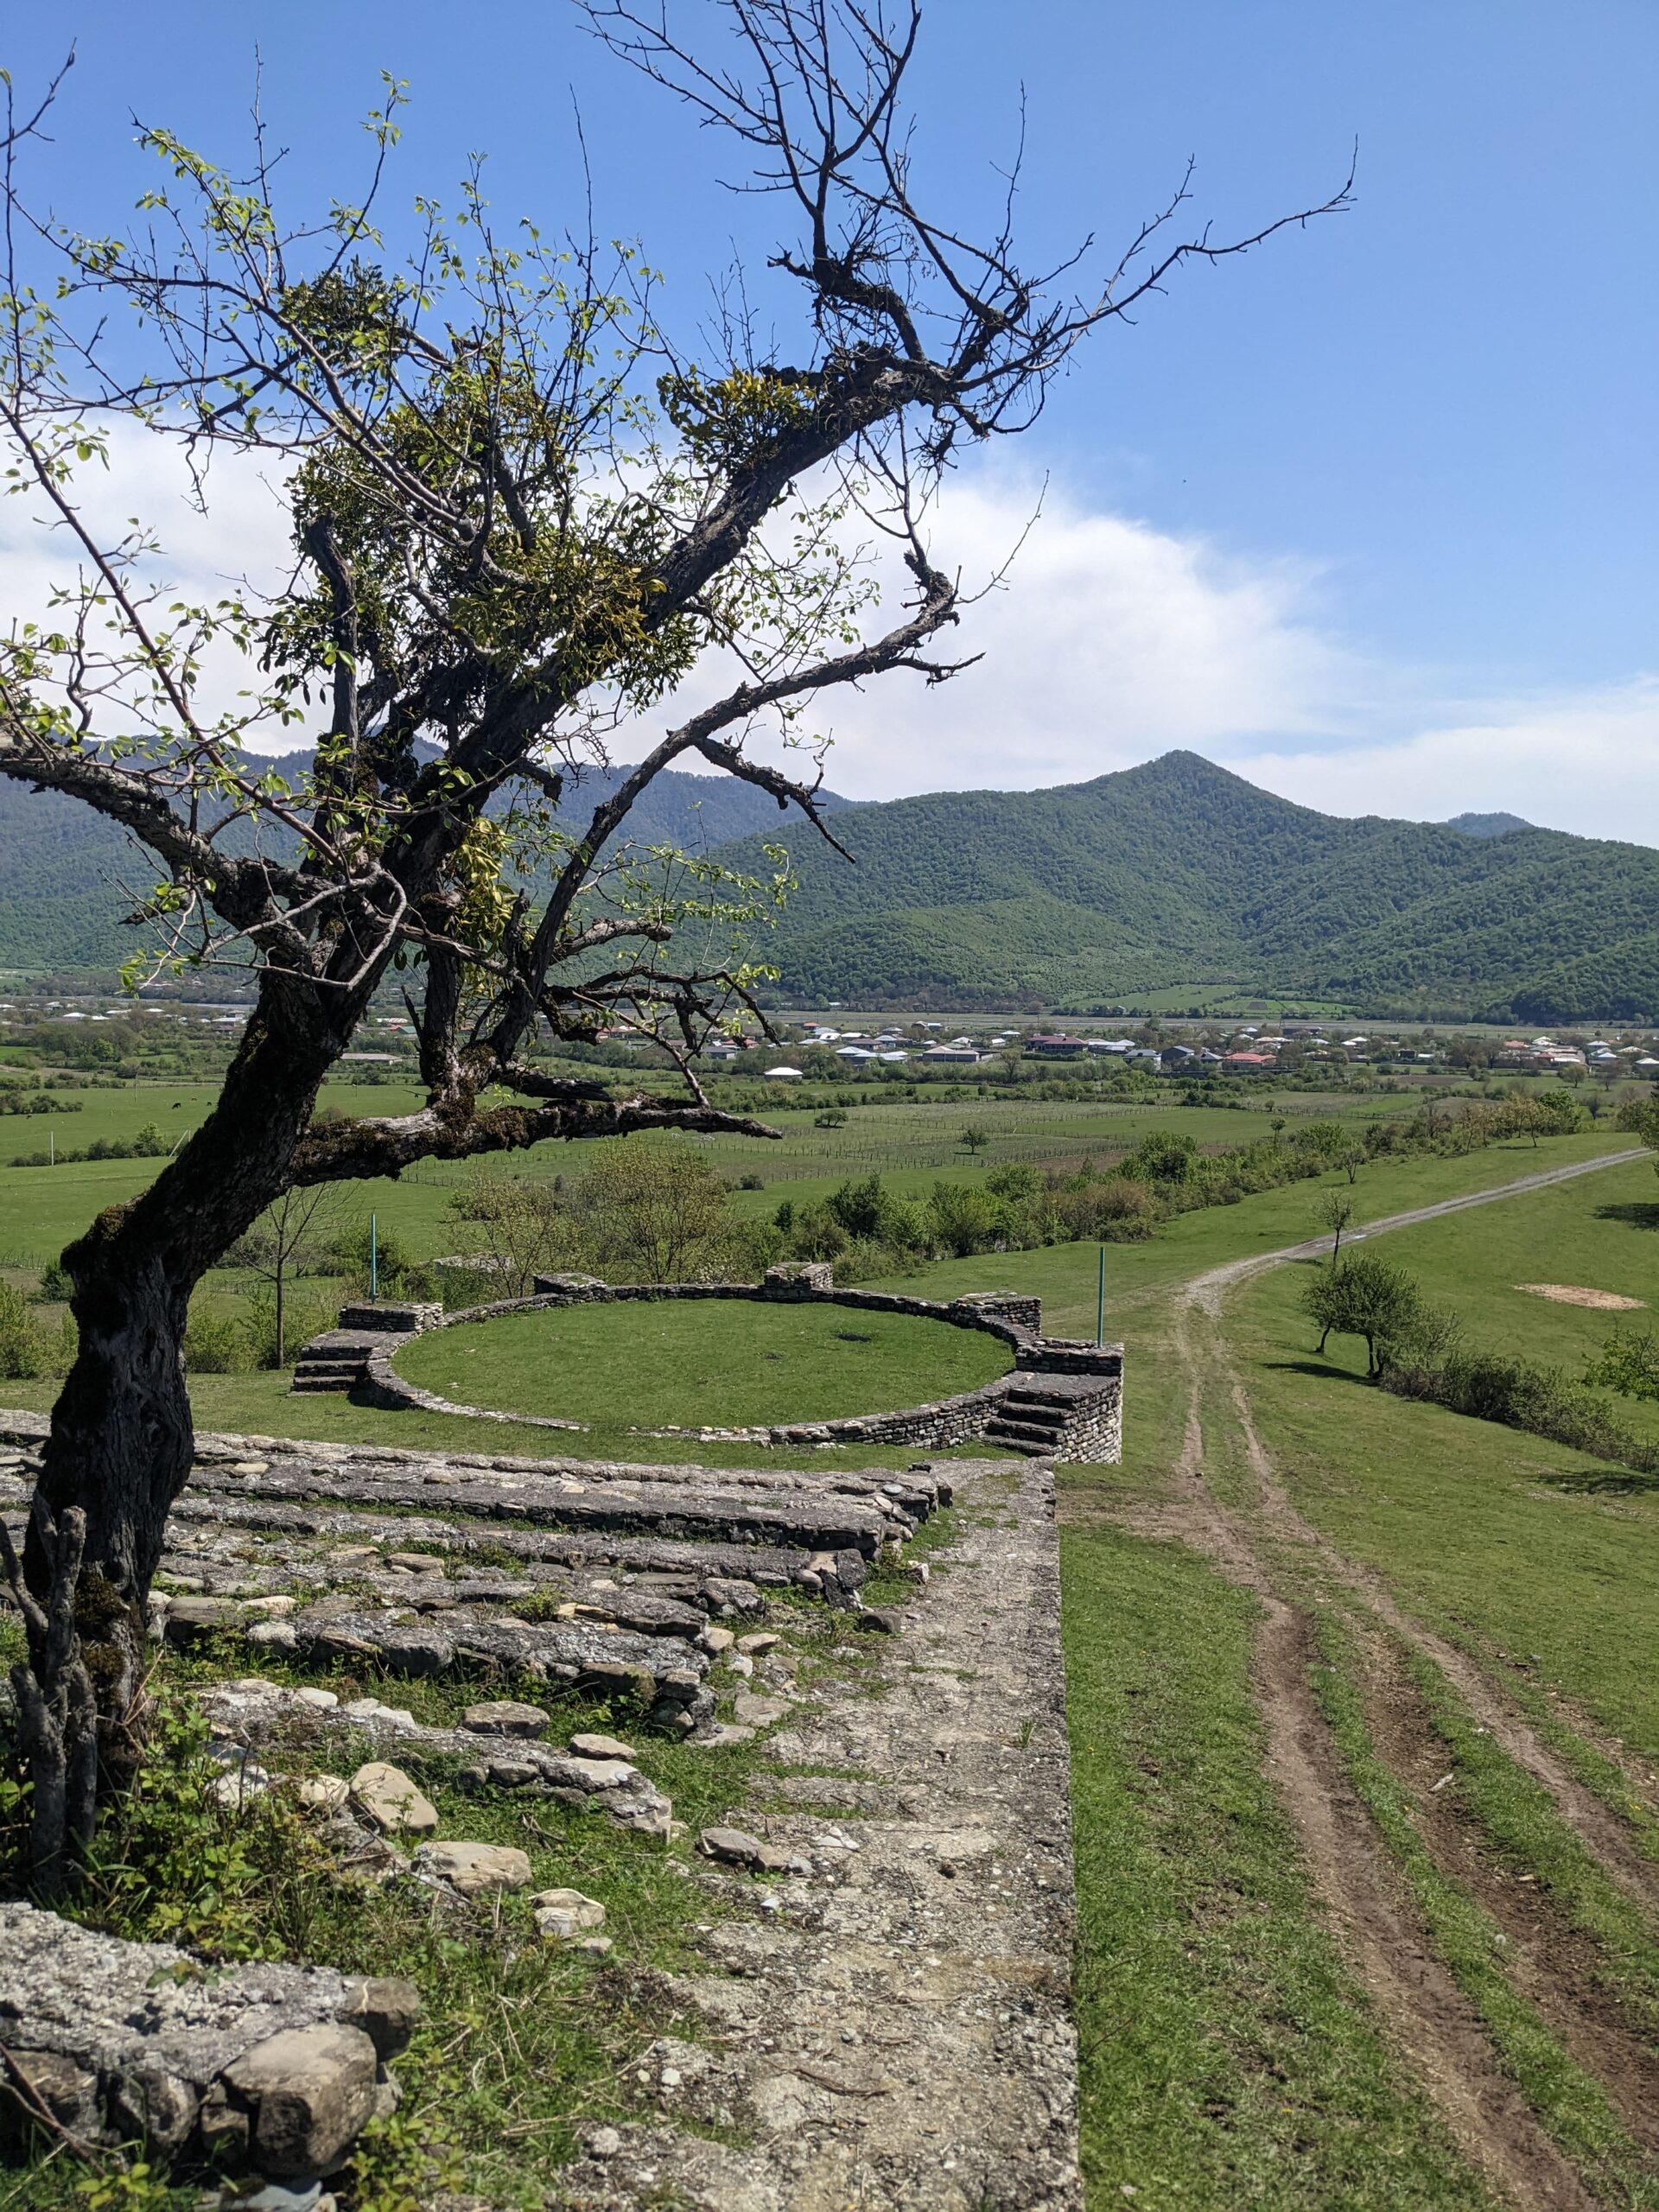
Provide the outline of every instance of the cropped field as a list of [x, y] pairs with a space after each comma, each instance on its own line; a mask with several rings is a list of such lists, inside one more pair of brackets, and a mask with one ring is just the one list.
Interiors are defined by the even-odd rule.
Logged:
[[572, 1418], [611, 1429], [671, 1425], [743, 1426], [893, 1410], [977, 1388], [1013, 1365], [1007, 1345], [988, 1332], [913, 1317], [844, 1309], [716, 1300], [599, 1305], [498, 1317], [417, 1337], [396, 1359], [397, 1370], [410, 1382], [453, 1401], [508, 1411]]

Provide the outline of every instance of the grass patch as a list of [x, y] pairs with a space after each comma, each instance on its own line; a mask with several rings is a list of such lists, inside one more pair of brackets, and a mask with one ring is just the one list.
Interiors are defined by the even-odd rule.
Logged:
[[1104, 1528], [1065, 1533], [1062, 1560], [1079, 1916], [1076, 1991], [1080, 2037], [1084, 2164], [1092, 2202], [1103, 2206], [1130, 2188], [1141, 2206], [1230, 2209], [1234, 2206], [1475, 2209], [1491, 2202], [1417, 2088], [1382, 2044], [1368, 2005], [1313, 1912], [1289, 1828], [1262, 1770], [1262, 1735], [1248, 1682], [1254, 1605], [1191, 1554]]
[[[1233, 1259], [1277, 1249], [1319, 1235], [1319, 1201], [1329, 1191], [1349, 1188], [1339, 1173], [1175, 1217], [1144, 1243], [1110, 1246], [1107, 1252], [1107, 1338], [1131, 1337], [1147, 1306], [1205, 1269]], [[1372, 1161], [1361, 1169], [1351, 1192], [1357, 1209], [1355, 1225], [1450, 1198], [1491, 1189], [1532, 1173], [1629, 1148], [1629, 1135], [1606, 1131], [1548, 1140], [1540, 1146], [1510, 1141], [1465, 1156]], [[1093, 1336], [1096, 1314], [1097, 1245], [1076, 1243], [940, 1262], [901, 1279], [883, 1278], [877, 1287], [947, 1300], [976, 1289], [1008, 1288], [1045, 1299], [1045, 1325], [1052, 1333]], [[1583, 1186], [1593, 1205], [1605, 1179], [1597, 1175]], [[1614, 1169], [1605, 1179], [1610, 1188], [1633, 1171]], [[1235, 1143], [1250, 1132], [1247, 1116], [1240, 1114]], [[1466, 1218], [1491, 1219], [1485, 1211]]]
[[[1370, 1389], [1340, 1359], [1314, 1360], [1308, 1325], [1297, 1309], [1300, 1269], [1287, 1266], [1245, 1286], [1230, 1300], [1227, 1325], [1262, 1438], [1299, 1510], [1351, 1559], [1380, 1573], [1405, 1607], [1509, 1670], [1516, 1686], [1560, 1692], [1649, 1764], [1659, 1764], [1659, 1679], [1650, 1663], [1654, 1587], [1659, 1585], [1659, 1499], [1649, 1493], [1610, 1495], [1573, 1486], [1605, 1478], [1606, 1465], [1562, 1446]], [[1474, 1232], [1535, 1205], [1525, 1198], [1459, 1218]], [[1557, 1311], [1531, 1299], [1520, 1303], [1549, 1318]], [[1578, 1202], [1590, 1209], [1600, 1201], [1586, 1187]]]
[[[978, 1440], [957, 1448], [886, 1446], [774, 1447], [752, 1444], [654, 1438], [613, 1427], [566, 1432], [415, 1410], [394, 1411], [358, 1406], [345, 1395], [294, 1395], [287, 1372], [192, 1376], [190, 1400], [198, 1433], [225, 1432], [249, 1436], [385, 1446], [416, 1452], [511, 1455], [538, 1459], [617, 1460], [650, 1464], [845, 1471], [873, 1467], [900, 1471], [923, 1456], [931, 1459], [1007, 1457], [993, 1441]], [[0, 1381], [0, 1405], [31, 1411], [49, 1412], [61, 1388], [61, 1382]]]
[[1548, 1789], [1517, 1766], [1488, 1732], [1478, 1728], [1438, 1668], [1419, 1652], [1405, 1650], [1404, 1662], [1427, 1705], [1434, 1729], [1452, 1756], [1459, 1801], [1476, 1818], [1507, 1870], [1534, 1875], [1568, 1918], [1599, 1945], [1606, 1960], [1608, 1979], [1634, 2022], [1649, 2037], [1659, 2036], [1659, 1951], [1644, 1912], [1609, 1878], [1598, 1860], [1556, 1812]]
[[712, 1299], [588, 1305], [502, 1316], [418, 1336], [397, 1357], [397, 1371], [413, 1383], [457, 1402], [504, 1410], [575, 1419], [604, 1427], [709, 1424], [739, 1426], [823, 1419], [897, 1409], [975, 1389], [1009, 1370], [1013, 1358], [1006, 1343], [988, 1332], [911, 1316], [810, 1304]]

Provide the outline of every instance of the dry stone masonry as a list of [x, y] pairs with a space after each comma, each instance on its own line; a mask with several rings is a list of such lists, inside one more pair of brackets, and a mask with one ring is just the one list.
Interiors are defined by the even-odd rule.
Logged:
[[975, 1390], [906, 1408], [810, 1423], [786, 1420], [753, 1427], [661, 1428], [643, 1432], [655, 1437], [749, 1443], [772, 1447], [909, 1446], [947, 1450], [985, 1436], [1007, 1451], [1072, 1462], [1109, 1463], [1121, 1457], [1122, 1348], [1043, 1338], [1039, 1300], [1007, 1293], [972, 1294], [948, 1304], [893, 1294], [836, 1288], [827, 1265], [798, 1262], [769, 1269], [761, 1283], [610, 1286], [589, 1276], [538, 1276], [536, 1295], [483, 1305], [451, 1314], [428, 1306], [346, 1308], [338, 1330], [312, 1340], [296, 1367], [295, 1389], [350, 1391], [363, 1403], [521, 1427], [580, 1433], [580, 1421], [457, 1403], [412, 1383], [397, 1370], [396, 1357], [414, 1333], [502, 1316], [594, 1302], [737, 1300], [829, 1304], [851, 1310], [901, 1314], [998, 1336], [1014, 1350], [1014, 1371]]
[[[556, 2212], [628, 2212], [667, 2202], [701, 2212], [1078, 2211], [1075, 2054], [1068, 2005], [1072, 1891], [1052, 1474], [1033, 1447], [1070, 1423], [1116, 1421], [1115, 1355], [1038, 1338], [1035, 1312], [984, 1317], [1020, 1334], [998, 1417], [1025, 1425], [1029, 1457], [871, 1469], [613, 1465], [206, 1435], [169, 1525], [151, 1626], [157, 1641], [231, 1661], [199, 1694], [229, 1808], [276, 1786], [294, 1788], [349, 1882], [416, 1884], [459, 1928], [485, 1929], [505, 1908], [574, 1961], [627, 1965], [627, 1927], [569, 1880], [538, 1891], [529, 1853], [467, 1832], [466, 1793], [531, 1802], [525, 1840], [570, 1809], [621, 1830], [613, 1848], [672, 1866], [683, 1883], [693, 1966], [655, 1979], [663, 2030], [629, 2066], [612, 2121], [588, 2125], [549, 2202]], [[15, 2132], [42, 2118], [91, 2144], [142, 2138], [164, 2163], [304, 2184], [334, 2171], [394, 2093], [386, 2069], [411, 2020], [414, 1993], [302, 1966], [204, 1972], [181, 1955], [91, 1936], [18, 1905], [0, 1916], [0, 2043], [20, 2061], [10, 2104]], [[659, 1777], [664, 1738], [719, 1764], [743, 1747], [721, 1814], [688, 1834]], [[0, 1514], [20, 1532], [45, 1422], [0, 1414]], [[434, 1726], [408, 1709], [415, 1685], [465, 1684]], [[954, 1507], [944, 1549], [918, 1557], [916, 1537]], [[601, 1703], [609, 1724], [572, 1730], [568, 1700]], [[771, 1294], [822, 1296], [810, 1278]]]
[[407, 2044], [421, 2001], [412, 1985], [398, 1979], [350, 1979], [327, 1968], [260, 1963], [209, 1972], [170, 1945], [130, 1943], [91, 1932], [24, 1904], [0, 1904], [0, 2039], [8, 2062], [0, 2091], [0, 2138], [17, 2139], [44, 2114], [53, 2130], [86, 2147], [143, 2140], [154, 2154], [246, 2166], [278, 2177], [324, 2175], [338, 2166], [369, 2120], [395, 2107], [396, 2088], [386, 2065]]

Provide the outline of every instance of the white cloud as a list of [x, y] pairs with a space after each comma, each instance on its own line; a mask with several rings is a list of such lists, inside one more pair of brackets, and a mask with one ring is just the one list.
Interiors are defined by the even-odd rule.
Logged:
[[[1230, 559], [1201, 539], [1177, 537], [1136, 519], [1084, 511], [1052, 490], [1003, 583], [972, 606], [932, 649], [943, 659], [982, 654], [979, 664], [934, 690], [901, 671], [872, 681], [860, 694], [826, 697], [823, 718], [835, 734], [827, 780], [850, 794], [879, 798], [920, 790], [969, 786], [1020, 788], [1084, 779], [1183, 745], [1208, 751], [1251, 736], [1325, 733], [1350, 721], [1351, 702], [1376, 689], [1362, 660], [1311, 619], [1317, 579], [1305, 565]], [[930, 531], [931, 556], [972, 591], [1005, 563], [1031, 518], [1039, 495], [1033, 486], [984, 480], [948, 482]]]
[[[162, 604], [149, 618], [165, 627], [167, 601], [208, 605], [249, 587], [256, 592], [279, 589], [290, 560], [289, 524], [274, 483], [280, 466], [275, 457], [219, 453], [213, 457], [206, 512], [194, 505], [184, 455], [176, 442], [129, 422], [111, 425], [107, 469], [95, 461], [80, 466], [71, 487], [90, 532], [105, 546], [121, 539], [135, 518], [161, 541], [162, 556], [143, 564], [139, 582], [165, 585]], [[50, 607], [53, 587], [72, 588], [86, 560], [79, 545], [37, 489], [0, 499], [0, 622], [64, 620], [64, 611]], [[237, 706], [238, 693], [259, 686], [259, 672], [227, 643], [217, 641], [205, 658], [199, 704], [209, 715]], [[271, 730], [265, 742], [277, 750], [296, 741]]]
[[1376, 813], [1415, 819], [1442, 819], [1469, 810], [1514, 811], [1535, 823], [1588, 836], [1659, 845], [1659, 677], [1643, 677], [1572, 696], [1484, 703], [1389, 742], [1320, 750], [1275, 750], [1232, 756], [1227, 765], [1264, 787], [1323, 810], [1346, 815]]
[[[1283, 796], [1330, 812], [1439, 819], [1466, 810], [1515, 811], [1547, 826], [1659, 844], [1659, 677], [1640, 677], [1542, 697], [1453, 696], [1452, 683], [1365, 653], [1338, 634], [1330, 613], [1331, 588], [1311, 563], [1240, 556], [1129, 517], [1088, 511], [1062, 493], [989, 472], [949, 480], [930, 528], [933, 557], [974, 589], [1007, 560], [1041, 499], [1042, 511], [1001, 586], [972, 606], [937, 648], [942, 658], [982, 654], [979, 664], [934, 690], [901, 671], [825, 699], [822, 725], [835, 736], [826, 780], [849, 796], [874, 798], [961, 787], [1025, 788], [1079, 780], [1189, 746]], [[179, 596], [211, 600], [245, 579], [257, 589], [277, 587], [290, 559], [288, 523], [270, 461], [219, 456], [206, 517], [193, 511], [177, 448], [134, 428], [118, 426], [108, 475], [91, 466], [79, 480], [95, 528], [109, 532], [137, 514], [160, 532]], [[45, 613], [49, 582], [75, 567], [67, 533], [42, 527], [39, 498], [0, 499], [0, 620]], [[251, 682], [249, 668], [227, 651], [218, 655], [206, 690], [218, 706]], [[635, 757], [677, 718], [675, 700], [613, 744], [615, 758]], [[895, 568], [880, 620], [899, 606], [905, 578]], [[272, 730], [264, 742], [279, 750], [301, 741]], [[695, 696], [711, 696], [715, 676], [705, 668]]]

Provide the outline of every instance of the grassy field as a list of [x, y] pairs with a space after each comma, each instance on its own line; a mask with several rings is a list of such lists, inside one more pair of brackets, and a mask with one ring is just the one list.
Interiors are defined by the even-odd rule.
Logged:
[[[1346, 1184], [1335, 1171], [1323, 1178], [1251, 1196], [1231, 1206], [1205, 1209], [1178, 1217], [1142, 1243], [1107, 1247], [1107, 1335], [1125, 1338], [1182, 1281], [1227, 1260], [1275, 1249], [1319, 1234], [1318, 1205], [1323, 1192]], [[1351, 1192], [1357, 1207], [1357, 1224], [1471, 1192], [1491, 1189], [1540, 1170], [1629, 1148], [1631, 1139], [1610, 1131], [1548, 1140], [1537, 1148], [1524, 1141], [1507, 1142], [1462, 1157], [1375, 1162], [1363, 1168]], [[884, 1279], [880, 1287], [947, 1300], [976, 1288], [1007, 1287], [1044, 1298], [1046, 1326], [1056, 1334], [1093, 1334], [1096, 1307], [1097, 1247], [1063, 1243], [1040, 1249], [942, 1262], [903, 1279]]]
[[[1348, 1555], [1381, 1573], [1415, 1612], [1473, 1643], [1536, 1691], [1566, 1697], [1647, 1760], [1659, 1765], [1659, 1681], [1651, 1665], [1655, 1590], [1659, 1587], [1659, 1494], [1586, 1489], [1608, 1478], [1606, 1465], [1538, 1439], [1386, 1395], [1363, 1383], [1354, 1344], [1332, 1339], [1328, 1360], [1313, 1357], [1313, 1334], [1298, 1308], [1300, 1268], [1281, 1268], [1245, 1286], [1231, 1300], [1228, 1331], [1262, 1434], [1300, 1510]], [[1595, 1281], [1659, 1297], [1659, 1233], [1602, 1217], [1652, 1184], [1650, 1169], [1622, 1169], [1392, 1234], [1378, 1249], [1414, 1268], [1429, 1292], [1465, 1313], [1471, 1341], [1539, 1358], [1574, 1360], [1606, 1330], [1607, 1319], [1512, 1292], [1516, 1278]], [[1642, 1409], [1613, 1399], [1621, 1418], [1638, 1426]]]
[[[776, 1139], [725, 1136], [691, 1139], [729, 1180], [759, 1174], [764, 1189], [734, 1193], [741, 1211], [770, 1214], [784, 1195], [800, 1202], [823, 1197], [842, 1182], [877, 1172], [905, 1195], [924, 1195], [939, 1176], [973, 1182], [1009, 1160], [1063, 1166], [1110, 1160], [1155, 1129], [1191, 1136], [1205, 1148], [1236, 1145], [1264, 1134], [1266, 1103], [1244, 1110], [1171, 1104], [1078, 1103], [976, 1096], [963, 1085], [964, 1096], [852, 1105], [842, 1127], [817, 1128], [815, 1111], [768, 1100]], [[153, 1179], [161, 1163], [146, 1158], [25, 1168], [0, 1165], [0, 1265], [39, 1266], [55, 1255], [103, 1207], [134, 1194]], [[549, 1141], [524, 1154], [471, 1166], [432, 1162], [398, 1178], [354, 1184], [341, 1196], [344, 1210], [364, 1219], [372, 1211], [422, 1260], [454, 1251], [461, 1237], [448, 1208], [456, 1192], [474, 1173], [582, 1174], [594, 1148]], [[64, 1093], [80, 1110], [47, 1116], [0, 1116], [0, 1162], [47, 1147], [48, 1128], [60, 1147], [83, 1149], [98, 1139], [130, 1140], [152, 1122], [169, 1146], [204, 1119], [218, 1091], [214, 1084], [172, 1083]], [[1291, 1121], [1334, 1115], [1359, 1122], [1414, 1110], [1412, 1096], [1300, 1094], [1274, 1105], [1271, 1116]], [[422, 1095], [410, 1086], [326, 1085], [321, 1105], [353, 1115], [412, 1111]], [[958, 1141], [968, 1125], [983, 1132], [984, 1148], [971, 1154]]]
[[1290, 1827], [1262, 1771], [1262, 1726], [1249, 1689], [1252, 1604], [1180, 1545], [1148, 1543], [1105, 1527], [1069, 1530], [1063, 1543], [1063, 1570], [1079, 1917], [1078, 1971], [1084, 2167], [1091, 2205], [1330, 2207], [1478, 2208], [1491, 2203], [1393, 2053], [1312, 1902]]
[[[417, 1452], [449, 1452], [544, 1459], [625, 1460], [646, 1464], [701, 1464], [713, 1468], [755, 1466], [759, 1447], [753, 1444], [653, 1438], [621, 1425], [568, 1432], [419, 1411], [387, 1410], [356, 1405], [344, 1395], [294, 1395], [288, 1371], [265, 1371], [193, 1377], [189, 1394], [197, 1431], [391, 1446]], [[765, 1447], [766, 1467], [832, 1471], [876, 1466], [901, 1471], [918, 1457], [914, 1446]], [[56, 1381], [0, 1381], [0, 1404], [29, 1411], [48, 1412], [61, 1386]], [[998, 1456], [981, 1444], [968, 1452], [931, 1452], [929, 1456]]]
[[[1659, 1859], [1659, 1681], [1651, 1667], [1659, 1492], [1606, 1490], [1603, 1462], [1368, 1387], [1346, 1342], [1320, 1361], [1299, 1305], [1303, 1268], [1282, 1265], [1235, 1287], [1214, 1314], [1182, 1296], [1205, 1270], [1310, 1237], [1332, 1176], [1175, 1218], [1143, 1244], [1108, 1247], [1105, 1330], [1128, 1344], [1125, 1461], [1062, 1477], [1062, 1561], [1079, 1920], [1076, 1981], [1089, 2206], [1224, 2212], [1241, 2203], [1298, 2212], [1431, 2212], [1542, 2201], [1540, 2158], [1563, 2159], [1592, 2202], [1635, 2211], [1659, 2203], [1659, 2139], [1650, 2123], [1659, 2001], [1659, 1873], [1645, 1891], [1630, 1867]], [[407, 1372], [448, 1397], [594, 1421], [580, 1437], [287, 1395], [285, 1375], [198, 1376], [192, 1397], [203, 1427], [508, 1452], [753, 1464], [756, 1448], [629, 1437], [626, 1426], [868, 1411], [983, 1380], [992, 1340], [918, 1324], [889, 1331], [861, 1316], [714, 1303], [595, 1308], [434, 1334], [404, 1355]], [[1521, 1283], [1586, 1285], [1659, 1306], [1659, 1189], [1644, 1161], [1390, 1233], [1375, 1249], [1410, 1268], [1476, 1343], [1577, 1370], [1614, 1317], [1534, 1297]], [[1262, 1133], [1257, 1116], [1207, 1109], [1021, 1106], [960, 1099], [857, 1109], [837, 1131], [785, 1114], [783, 1143], [715, 1141], [722, 1173], [760, 1172], [798, 1197], [877, 1166], [906, 1189], [1007, 1158], [1103, 1159], [1158, 1126], [1226, 1143]], [[1361, 1224], [1628, 1147], [1630, 1140], [1609, 1130], [1362, 1168], [1352, 1191]], [[1093, 1335], [1097, 1248], [1065, 1245], [948, 1262], [880, 1286], [944, 1299], [1001, 1287], [1040, 1294], [1052, 1333]], [[0, 1204], [38, 1203], [31, 1229], [8, 1211], [0, 1245], [69, 1234], [92, 1208], [154, 1171], [131, 1161], [63, 1171], [0, 1171]], [[455, 1249], [451, 1174], [356, 1194], [424, 1255]], [[523, 2113], [556, 2131], [562, 2067], [587, 2080], [578, 1993], [547, 1989], [546, 2083]], [[672, 1967], [672, 1904], [594, 1866], [592, 1880]], [[1438, 1973], [1465, 2016], [1447, 2052], [1423, 2047], [1409, 1995]], [[902, 1451], [770, 1454], [779, 1466], [903, 1465]], [[1287, 1780], [1287, 1745], [1319, 1752], [1314, 1808]], [[1354, 1938], [1371, 1874], [1389, 1909], [1369, 1950]], [[1316, 1815], [1340, 1798], [1350, 1826], [1334, 1854]], [[1522, 1723], [1583, 1794], [1523, 1756]], [[976, 1162], [954, 1153], [970, 1116], [992, 1138]], [[49, 1403], [53, 1384], [0, 1384], [11, 1403]], [[101, 1114], [133, 1113], [132, 1093], [86, 1093]], [[493, 2114], [467, 2107], [462, 2130], [486, 2145]], [[532, 1170], [569, 1173], [571, 1154], [549, 1147]], [[683, 1810], [706, 1785], [688, 1764]], [[341, 1099], [395, 1107], [388, 1089]], [[1480, 2105], [1484, 2065], [1501, 2102]]]
[[620, 1431], [658, 1424], [739, 1426], [892, 1410], [975, 1389], [1010, 1368], [1013, 1357], [1003, 1341], [988, 1333], [909, 1316], [799, 1306], [714, 1300], [601, 1305], [505, 1316], [417, 1337], [397, 1359], [397, 1368], [410, 1381], [452, 1401], [510, 1411], [562, 1416]]
[[[1188, 1263], [1178, 1273], [1162, 1244], [1109, 1252], [1108, 1327], [1129, 1340], [1125, 1462], [1062, 1478], [1062, 1547], [1080, 1930], [1077, 1976], [1087, 2201], [1176, 2207], [1429, 2206], [1560, 2201], [1564, 2186], [1630, 2212], [1659, 2204], [1659, 2147], [1651, 2124], [1659, 1999], [1659, 1693], [1651, 1664], [1654, 1587], [1659, 1585], [1659, 1493], [1606, 1489], [1607, 1465], [1532, 1437], [1393, 1397], [1367, 1384], [1343, 1343], [1320, 1361], [1299, 1304], [1305, 1262], [1247, 1279], [1213, 1312], [1183, 1298], [1182, 1285], [1208, 1267], [1308, 1233], [1306, 1188], [1174, 1224]], [[1518, 1282], [1583, 1284], [1659, 1303], [1659, 1230], [1645, 1161], [1392, 1232], [1376, 1246], [1461, 1316], [1469, 1341], [1576, 1369], [1613, 1317], [1529, 1296]], [[1373, 1171], [1368, 1217], [1449, 1195], [1447, 1166], [1488, 1188], [1541, 1164], [1526, 1147], [1503, 1159]], [[1087, 1254], [1039, 1254], [1052, 1320], [1092, 1319]], [[1333, 1843], [1318, 1809], [1347, 1791], [1348, 1834]], [[1297, 1755], [1314, 1761], [1313, 1807], [1294, 1783]], [[1447, 1993], [1414, 1999], [1438, 1973]]]

